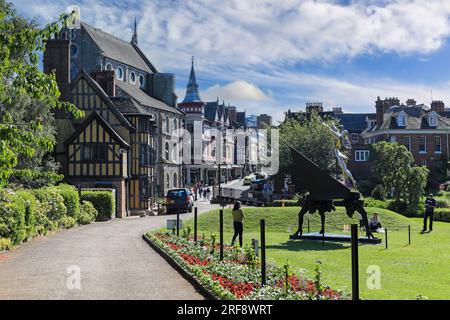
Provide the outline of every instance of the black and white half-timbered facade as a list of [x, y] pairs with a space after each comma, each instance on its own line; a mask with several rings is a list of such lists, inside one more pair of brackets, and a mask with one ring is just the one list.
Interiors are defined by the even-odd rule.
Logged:
[[184, 113], [177, 108], [177, 98], [174, 92], [174, 75], [158, 72], [138, 46], [136, 28], [131, 42], [124, 41], [86, 24], [81, 22], [78, 29], [64, 29], [53, 39], [47, 42], [44, 57], [44, 72], [55, 72], [62, 100], [71, 102], [86, 113], [84, 119], [72, 119], [69, 115], [56, 112], [57, 137], [56, 156], [68, 183], [90, 188], [97, 187], [112, 188], [116, 190], [117, 208], [116, 217], [123, 217], [130, 215], [150, 213], [151, 208], [158, 196], [163, 196], [169, 188], [182, 186], [181, 156], [181, 138], [175, 141], [171, 133], [183, 127]]

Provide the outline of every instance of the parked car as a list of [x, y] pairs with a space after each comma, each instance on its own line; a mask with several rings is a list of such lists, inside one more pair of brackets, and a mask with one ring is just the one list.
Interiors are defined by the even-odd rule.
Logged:
[[166, 209], [168, 214], [172, 213], [183, 212], [191, 212], [194, 206], [194, 202], [193, 195], [190, 190], [191, 189], [185, 188], [179, 188], [177, 189], [172, 189], [167, 192], [166, 201]]

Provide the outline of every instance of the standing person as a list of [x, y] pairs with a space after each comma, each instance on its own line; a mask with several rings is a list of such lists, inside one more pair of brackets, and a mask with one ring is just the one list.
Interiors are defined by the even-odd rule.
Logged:
[[434, 213], [434, 209], [437, 205], [436, 200], [434, 199], [432, 194], [430, 193], [428, 197], [426, 198], [425, 203], [424, 223], [422, 232], [426, 232], [427, 226], [427, 222], [428, 218], [430, 218], [429, 227], [429, 232], [433, 231], [432, 230], [433, 219]]
[[211, 191], [209, 187], [206, 189], [206, 194], [207, 200], [210, 200], [210, 195]]
[[240, 201], [236, 201], [233, 208], [232, 213], [233, 218], [234, 234], [231, 245], [233, 246], [237, 236], [239, 236], [239, 242], [241, 248], [243, 245], [243, 227], [244, 213], [242, 209], [241, 208], [241, 203]]

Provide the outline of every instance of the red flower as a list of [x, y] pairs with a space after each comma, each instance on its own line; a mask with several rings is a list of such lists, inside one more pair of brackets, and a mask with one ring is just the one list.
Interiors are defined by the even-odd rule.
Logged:
[[188, 264], [193, 265], [205, 266], [208, 265], [209, 262], [206, 260], [202, 260], [199, 258], [195, 256], [185, 253], [181, 253], [179, 254], [183, 259], [183, 260], [187, 262]]

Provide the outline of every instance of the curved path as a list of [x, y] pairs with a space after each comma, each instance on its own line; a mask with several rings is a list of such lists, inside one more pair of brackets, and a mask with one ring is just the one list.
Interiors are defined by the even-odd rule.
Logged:
[[[115, 219], [108, 222], [101, 222], [62, 231], [53, 235], [32, 240], [9, 252], [0, 255], [0, 299], [195, 299], [204, 299], [201, 295], [163, 259], [142, 240], [141, 235], [151, 229], [166, 225], [166, 218], [174, 216], [157, 216], [141, 218], [134, 217], [121, 220]], [[71, 275], [68, 271], [76, 273], [78, 266], [80, 271], [80, 289], [68, 289], [67, 283]], [[200, 213], [219, 207], [200, 201], [197, 204]], [[184, 214], [180, 216], [185, 220], [193, 214]], [[74, 265], [76, 269], [69, 269]]]

